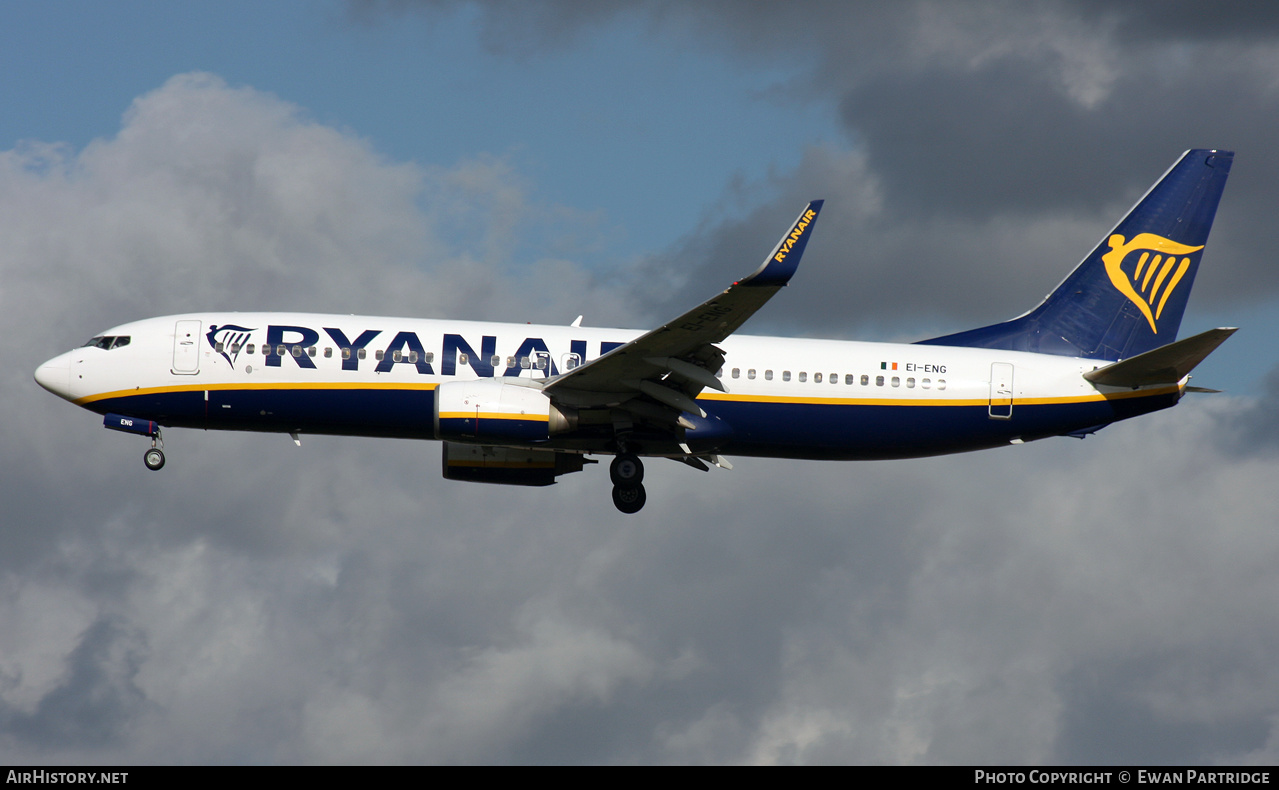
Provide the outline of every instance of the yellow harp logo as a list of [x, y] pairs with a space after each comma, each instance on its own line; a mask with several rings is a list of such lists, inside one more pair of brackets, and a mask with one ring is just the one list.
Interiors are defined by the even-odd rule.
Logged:
[[[1190, 266], [1191, 260], [1188, 255], [1203, 249], [1203, 245], [1190, 247], [1151, 233], [1141, 233], [1126, 243], [1124, 235], [1114, 234], [1109, 239], [1110, 251], [1102, 255], [1106, 271], [1113, 285], [1140, 309], [1148, 321], [1152, 332], [1157, 333], [1156, 322], [1169, 298]], [[1131, 273], [1122, 267], [1132, 260]]]

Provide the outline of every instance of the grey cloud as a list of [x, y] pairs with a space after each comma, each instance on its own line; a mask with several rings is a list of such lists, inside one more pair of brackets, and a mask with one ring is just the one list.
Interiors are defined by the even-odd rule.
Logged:
[[1228, 412], [1219, 415], [1219, 430], [1216, 435], [1216, 444], [1228, 453], [1244, 457], [1273, 457], [1279, 450], [1279, 367], [1271, 369], [1265, 379], [1263, 392], [1257, 399]]
[[[1212, 276], [1203, 277], [1196, 302], [1211, 307], [1263, 298], [1279, 289], [1279, 273], [1269, 262], [1279, 241], [1269, 215], [1279, 164], [1269, 133], [1279, 109], [1272, 83], [1279, 52], [1274, 11], [1251, 4], [1142, 3], [1125, 5], [1065, 1], [1036, 3], [757, 3], [618, 3], [575, 17], [570, 3], [539, 4], [512, 24], [505, 4], [474, 3], [486, 28], [522, 52], [552, 52], [575, 45], [570, 31], [590, 31], [628, 14], [645, 16], [666, 46], [692, 41], [727, 52], [746, 67], [790, 63], [800, 71], [782, 90], [768, 89], [780, 101], [830, 103], [848, 136], [844, 156], [859, 164], [820, 171], [818, 164], [839, 158], [828, 151], [810, 152], [798, 169], [747, 189], [750, 215], [709, 226], [649, 265], [671, 276], [714, 288], [764, 251], [766, 219], [787, 215], [796, 199], [829, 198], [821, 234], [841, 233], [838, 248], [814, 246], [810, 261], [864, 273], [870, 257], [871, 279], [837, 278], [820, 284], [821, 293], [846, 295], [847, 306], [837, 318], [806, 303], [776, 317], [808, 332], [898, 336], [895, 311], [917, 307], [934, 315], [942, 332], [1017, 315], [1037, 302], [1183, 150], [1194, 147], [1231, 148], [1240, 154], [1211, 245]], [[880, 209], [872, 218], [858, 201], [865, 187], [845, 181], [853, 170], [875, 185]], [[1080, 230], [1048, 260], [1037, 255], [1072, 224]], [[462, 3], [408, 3], [395, 8], [457, 9]], [[957, 292], [990, 294], [988, 305], [953, 297]], [[660, 321], [671, 308], [655, 296], [649, 311]], [[741, 203], [742, 189], [728, 184], [724, 204]], [[974, 272], [970, 280], [955, 275], [960, 263]], [[867, 297], [892, 292], [908, 301]]]
[[144, 638], [139, 628], [130, 633], [112, 618], [100, 618], [87, 628], [67, 658], [67, 671], [57, 685], [41, 698], [35, 709], [28, 713], [16, 711], [0, 701], [0, 720], [7, 735], [21, 741], [31, 742], [39, 748], [55, 750], [73, 743], [82, 748], [120, 747], [125, 741], [128, 728], [145, 709], [145, 697], [135, 682], [136, 674], [146, 658]]

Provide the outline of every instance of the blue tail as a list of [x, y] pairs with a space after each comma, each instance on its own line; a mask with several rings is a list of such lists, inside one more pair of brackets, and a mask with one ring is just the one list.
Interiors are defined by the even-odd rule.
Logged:
[[1198, 149], [1187, 151], [1083, 261], [1037, 308], [1014, 320], [919, 342], [923, 344], [1015, 350], [1107, 360], [1125, 359], [1174, 342], [1233, 158], [1233, 152]]

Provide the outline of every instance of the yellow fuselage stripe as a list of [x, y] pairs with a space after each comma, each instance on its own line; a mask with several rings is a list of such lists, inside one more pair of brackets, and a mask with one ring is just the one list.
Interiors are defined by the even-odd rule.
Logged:
[[474, 419], [478, 417], [485, 420], [499, 419], [504, 420], [515, 420], [549, 422], [549, 415], [504, 413], [492, 413], [472, 411], [468, 412], [443, 412], [439, 414], [440, 419]]
[[[228, 383], [205, 385], [184, 385], [111, 391], [82, 397], [74, 401], [80, 406], [107, 399], [188, 392], [257, 391], [280, 390], [320, 391], [327, 390], [431, 391], [439, 387], [439, 383], [315, 382], [282, 382], [278, 383]], [[697, 397], [699, 401], [804, 405], [829, 405], [941, 407], [985, 406], [991, 402], [991, 398], [916, 398], [912, 397], [858, 398], [828, 398], [730, 394], [714, 392], [704, 392]], [[1179, 391], [1177, 384], [1157, 388], [1106, 393], [1095, 392], [1083, 395], [1050, 397], [1023, 397], [1011, 399], [1015, 405], [1054, 405], [1126, 399], [1170, 394]], [[547, 416], [529, 415], [497, 415], [485, 414], [485, 418], [548, 420]], [[474, 417], [473, 413], [446, 413], [443, 417]], [[1008, 398], [995, 400], [1006, 404]]]

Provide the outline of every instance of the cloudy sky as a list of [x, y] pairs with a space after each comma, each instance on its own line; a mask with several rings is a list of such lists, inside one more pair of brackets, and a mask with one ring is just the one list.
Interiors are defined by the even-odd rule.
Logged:
[[[615, 763], [1274, 763], [1279, 761], [1279, 508], [1272, 487], [1279, 476], [1279, 222], [1279, 7], [1257, 3], [1106, 2], [293, 2], [4, 4], [0, 21], [0, 331], [8, 338], [0, 381], [0, 761], [33, 763], [556, 762]], [[736, 459], [732, 472], [650, 462], [647, 508], [632, 518], [614, 512], [601, 466], [538, 491], [441, 481], [438, 444], [357, 439], [167, 432], [168, 466], [153, 474], [140, 463], [145, 443], [42, 391], [30, 377], [37, 364], [125, 320], [202, 309], [275, 309], [475, 318], [651, 327], [752, 270], [807, 199], [828, 203], [796, 280], [747, 326], [749, 332], [908, 341], [1009, 318], [1035, 305], [1185, 148], [1232, 148], [1238, 154], [1182, 332], [1229, 324], [1243, 329], [1196, 372], [1196, 384], [1227, 389], [1081, 440], [1060, 439], [962, 457], [852, 465]]]

